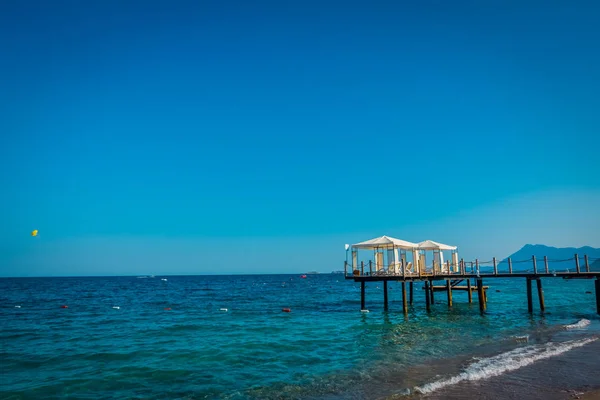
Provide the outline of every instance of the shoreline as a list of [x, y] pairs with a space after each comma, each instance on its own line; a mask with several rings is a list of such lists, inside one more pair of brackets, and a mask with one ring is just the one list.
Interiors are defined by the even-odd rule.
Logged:
[[[583, 346], [572, 349], [561, 354], [543, 359], [522, 367], [496, 375], [491, 374], [487, 377], [462, 380], [450, 385], [444, 386], [432, 392], [424, 394], [412, 391], [409, 395], [399, 393], [386, 397], [386, 399], [426, 399], [453, 400], [477, 398], [494, 400], [515, 399], [563, 400], [570, 399], [600, 400], [600, 375], [596, 372], [600, 370], [600, 360], [597, 356], [600, 352], [600, 340], [596, 340]], [[452, 378], [456, 374], [450, 374], [443, 379]]]

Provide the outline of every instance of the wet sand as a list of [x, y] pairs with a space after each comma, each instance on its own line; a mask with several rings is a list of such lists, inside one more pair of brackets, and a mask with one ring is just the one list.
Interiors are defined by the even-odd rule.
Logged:
[[443, 388], [436, 392], [415, 398], [432, 399], [515, 399], [528, 399], [551, 400], [573, 399], [600, 400], [600, 340], [587, 345], [547, 359], [541, 360], [533, 364], [502, 375], [478, 381], [470, 381]]

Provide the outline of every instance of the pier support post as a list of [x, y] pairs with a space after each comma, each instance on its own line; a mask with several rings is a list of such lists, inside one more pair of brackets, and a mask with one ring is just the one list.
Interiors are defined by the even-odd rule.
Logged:
[[363, 281], [361, 281], [361, 310], [365, 310], [365, 282]]
[[408, 312], [407, 300], [406, 291], [406, 282], [404, 281], [402, 281], [402, 294], [403, 310], [404, 314], [407, 314]]
[[509, 274], [512, 274], [512, 261], [510, 257], [509, 256], [508, 261]]
[[587, 254], [585, 255], [584, 256], [586, 272], [590, 272], [590, 269], [589, 262]]
[[532, 256], [533, 266], [533, 273], [537, 275], [537, 266], [536, 259], [535, 255]]
[[531, 313], [533, 312], [532, 295], [532, 291], [531, 278], [526, 278], [527, 286], [527, 296], [528, 308], [528, 312]]
[[544, 295], [543, 297], [542, 283], [540, 278], [536, 279], [538, 294], [538, 295], [540, 306], [541, 311], [544, 312], [545, 310]]
[[425, 280], [424, 283], [425, 292], [426, 304], [426, 310], [429, 311], [431, 310], [430, 301], [430, 296], [429, 291], [428, 280]]
[[497, 257], [493, 257], [493, 265], [494, 275], [497, 275], [498, 274], [496, 258]]
[[413, 288], [414, 284], [413, 281], [410, 281], [409, 286], [409, 301], [410, 305], [413, 305]]
[[596, 300], [597, 312], [600, 316], [600, 277], [597, 277], [595, 281], [595, 286]]
[[577, 274], [581, 273], [580, 272], [580, 266], [579, 261], [578, 254], [575, 254], [576, 271]]
[[452, 290], [451, 281], [449, 278], [446, 282], [447, 290], [448, 306], [451, 307], [452, 307]]
[[486, 304], [484, 296], [484, 292], [483, 283], [481, 278], [480, 277], [477, 281], [478, 297], [480, 312], [485, 312], [486, 308]]
[[435, 304], [434, 293], [433, 287], [433, 283], [432, 279], [429, 283], [430, 289], [431, 305]]
[[467, 280], [467, 281], [468, 301], [470, 305], [472, 302], [472, 294], [471, 281], [469, 277]]
[[384, 297], [384, 310], [388, 310], [388, 289], [387, 280], [385, 280], [383, 281]]
[[548, 274], [549, 272], [549, 267], [548, 260], [547, 256], [544, 256], [545, 273]]

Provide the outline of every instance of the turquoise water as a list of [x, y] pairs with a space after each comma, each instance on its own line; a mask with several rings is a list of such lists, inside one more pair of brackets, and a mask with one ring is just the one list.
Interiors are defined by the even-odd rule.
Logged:
[[[197, 399], [376, 398], [398, 393], [415, 393], [415, 388], [461, 370], [472, 357], [488, 357], [523, 347], [596, 338], [600, 331], [600, 321], [596, 313], [593, 280], [543, 279], [547, 312], [541, 314], [536, 299], [534, 315], [527, 314], [525, 279], [483, 280], [489, 288], [487, 313], [480, 315], [476, 299], [469, 305], [465, 292], [455, 292], [452, 310], [447, 307], [445, 292], [438, 292], [431, 313], [426, 312], [422, 284], [415, 284], [415, 302], [406, 318], [402, 313], [400, 283], [389, 283], [390, 309], [384, 313], [382, 283], [367, 283], [367, 313], [360, 313], [360, 285], [335, 274], [320, 274], [303, 279], [295, 275], [220, 276], [175, 276], [147, 278], [125, 277], [0, 279], [0, 360], [0, 398], [176, 398]], [[566, 325], [588, 320], [580, 328], [564, 329]], [[515, 336], [530, 335], [526, 343], [516, 342]]]

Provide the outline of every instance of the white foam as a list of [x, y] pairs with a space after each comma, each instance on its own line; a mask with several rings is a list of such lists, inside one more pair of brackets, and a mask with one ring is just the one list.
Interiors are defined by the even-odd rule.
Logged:
[[528, 342], [529, 340], [529, 335], [523, 335], [521, 336], [514, 336], [515, 341], [518, 342]]
[[522, 347], [491, 357], [482, 359], [470, 365], [461, 374], [446, 379], [442, 379], [425, 385], [421, 387], [415, 387], [415, 390], [423, 394], [430, 393], [447, 386], [456, 384], [462, 381], [476, 381], [500, 375], [506, 372], [513, 371], [525, 366], [529, 365], [537, 361], [561, 354], [574, 348], [581, 347], [598, 339], [596, 338], [587, 338], [582, 340], [557, 343], [549, 342], [542, 345], [530, 345]]
[[590, 324], [590, 320], [584, 319], [582, 319], [576, 323], [563, 326], [567, 329], [575, 329], [584, 328]]

